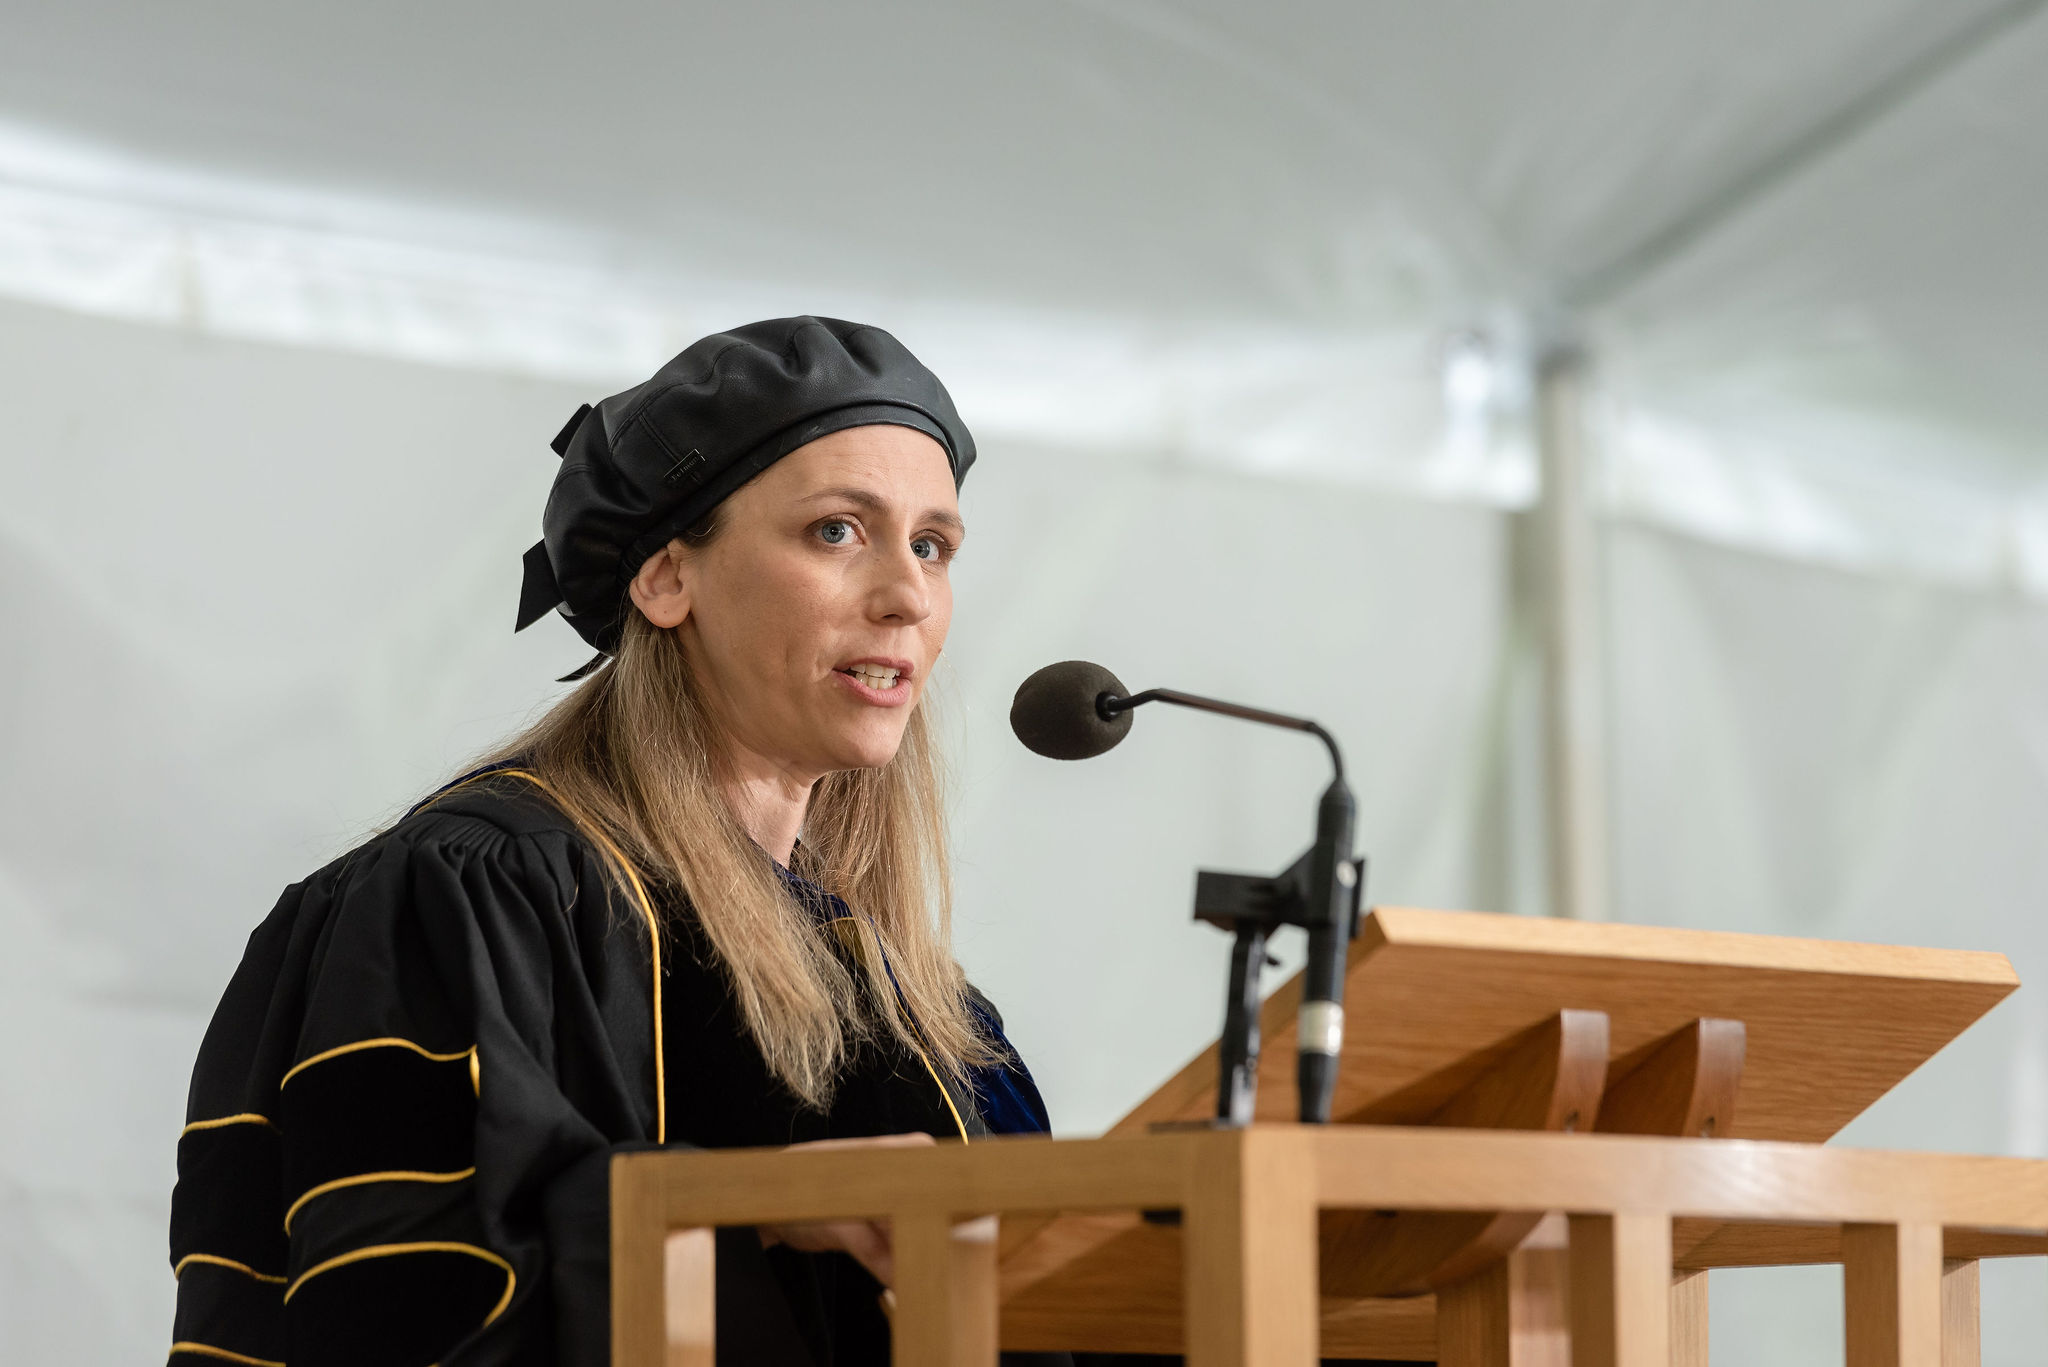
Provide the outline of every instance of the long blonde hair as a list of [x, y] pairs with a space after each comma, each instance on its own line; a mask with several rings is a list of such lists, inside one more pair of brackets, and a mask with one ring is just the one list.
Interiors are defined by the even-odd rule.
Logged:
[[614, 658], [488, 759], [517, 761], [539, 778], [565, 813], [601, 849], [613, 845], [673, 917], [686, 903], [725, 970], [746, 1026], [774, 1075], [810, 1106], [825, 1107], [850, 1050], [877, 1033], [894, 1036], [955, 1078], [994, 1056], [967, 1003], [966, 982], [950, 951], [950, 887], [942, 790], [931, 722], [921, 702], [913, 709], [895, 759], [883, 767], [831, 773], [813, 791], [792, 869], [843, 898], [855, 920], [832, 928], [857, 947], [850, 971], [738, 821], [720, 790], [721, 739], [677, 632], [657, 628], [629, 605], [621, 643]]

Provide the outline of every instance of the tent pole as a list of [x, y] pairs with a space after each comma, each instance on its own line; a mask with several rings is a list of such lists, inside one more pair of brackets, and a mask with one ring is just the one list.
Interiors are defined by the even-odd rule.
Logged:
[[1549, 913], [1589, 920], [1607, 920], [1610, 914], [1608, 770], [1604, 622], [1605, 597], [1584, 418], [1588, 366], [1584, 352], [1574, 344], [1554, 343], [1541, 350], [1535, 365], [1535, 432], [1540, 462], [1541, 496], [1530, 516], [1532, 564], [1542, 659], [1543, 752]]

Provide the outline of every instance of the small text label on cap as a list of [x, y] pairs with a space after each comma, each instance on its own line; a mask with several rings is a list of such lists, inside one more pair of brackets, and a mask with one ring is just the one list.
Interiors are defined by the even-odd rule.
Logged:
[[705, 462], [700, 450], [692, 448], [678, 459], [663, 477], [664, 483], [673, 486], [688, 480], [695, 482]]

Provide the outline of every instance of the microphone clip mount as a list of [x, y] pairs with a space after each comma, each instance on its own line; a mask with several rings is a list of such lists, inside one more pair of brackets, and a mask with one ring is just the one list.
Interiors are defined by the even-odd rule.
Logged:
[[[1313, 846], [1280, 874], [1272, 877], [1199, 869], [1194, 896], [1193, 918], [1232, 933], [1235, 938], [1228, 981], [1225, 1022], [1219, 1043], [1218, 1123], [1235, 1128], [1250, 1124], [1254, 1114], [1260, 1049], [1260, 970], [1273, 962], [1265, 950], [1270, 934], [1284, 926], [1311, 927], [1318, 902], [1313, 893], [1317, 848]], [[1368, 860], [1345, 857], [1336, 866], [1336, 880], [1349, 903], [1343, 908], [1346, 942], [1356, 939]]]

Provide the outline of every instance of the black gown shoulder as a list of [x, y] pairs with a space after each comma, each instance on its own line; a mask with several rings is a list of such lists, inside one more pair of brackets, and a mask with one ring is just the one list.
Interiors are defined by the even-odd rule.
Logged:
[[[605, 1364], [609, 1355], [607, 1163], [620, 1149], [666, 1142], [722, 1147], [917, 1128], [945, 1136], [981, 1127], [973, 1095], [941, 1085], [925, 1063], [877, 1046], [857, 1057], [829, 1113], [805, 1109], [769, 1074], [685, 905], [664, 911], [614, 870], [532, 781], [498, 772], [448, 792], [288, 890], [255, 932], [209, 1026], [194, 1069], [171, 1214], [171, 1259], [179, 1280], [172, 1367], [217, 1367], [222, 1360], [315, 1367], [367, 1364]], [[888, 1358], [873, 1280], [848, 1258], [762, 1250], [751, 1230], [720, 1233], [720, 1362], [836, 1366]]]
[[207, 1031], [194, 1070], [172, 1210], [171, 1255], [180, 1282], [172, 1363], [217, 1364], [224, 1354], [299, 1367], [362, 1362], [550, 1362], [578, 1307], [551, 1285], [586, 1241], [564, 1225], [603, 1193], [603, 1157], [616, 1145], [656, 1141], [651, 940], [631, 927], [594, 852], [531, 785], [497, 777], [445, 797], [291, 887], [255, 932]]

